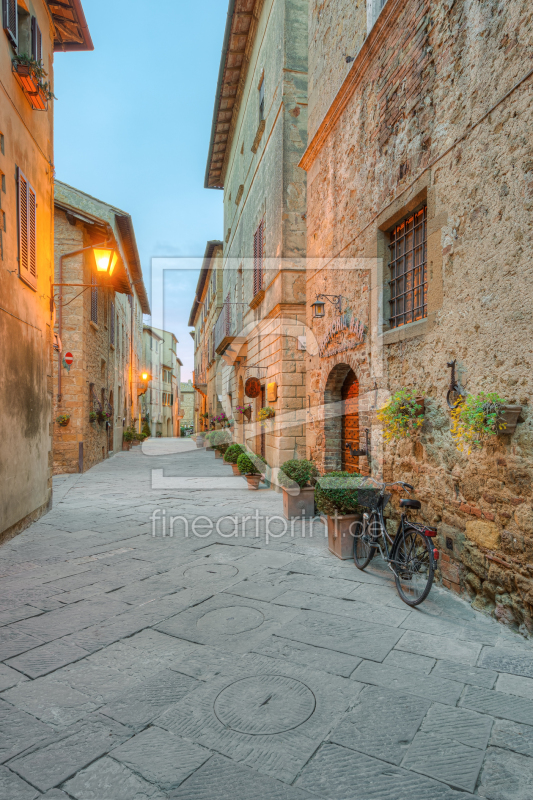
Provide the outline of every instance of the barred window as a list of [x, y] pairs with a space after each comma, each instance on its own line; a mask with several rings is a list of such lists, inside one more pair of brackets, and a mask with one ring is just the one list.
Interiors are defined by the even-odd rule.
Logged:
[[263, 270], [264, 248], [264, 220], [261, 221], [254, 235], [254, 257], [253, 280], [253, 296], [257, 295], [263, 288]]
[[91, 283], [95, 288], [91, 288], [91, 321], [97, 324], [98, 320], [98, 292], [96, 276], [91, 274]]
[[396, 226], [392, 232], [390, 244], [391, 261], [389, 266], [391, 271], [390, 286], [390, 327], [398, 327], [423, 318], [427, 316], [427, 207], [425, 206], [414, 214], [409, 216]]

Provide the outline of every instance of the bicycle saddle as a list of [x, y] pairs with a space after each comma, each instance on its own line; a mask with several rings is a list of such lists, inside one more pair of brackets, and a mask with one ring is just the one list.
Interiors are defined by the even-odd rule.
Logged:
[[421, 505], [420, 501], [412, 499], [401, 499], [400, 502], [400, 507], [415, 509], [420, 509]]

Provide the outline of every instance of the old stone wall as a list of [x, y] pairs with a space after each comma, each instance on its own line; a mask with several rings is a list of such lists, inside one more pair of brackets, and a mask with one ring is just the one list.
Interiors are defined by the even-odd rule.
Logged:
[[[419, 436], [380, 448], [385, 479], [403, 479], [416, 485], [415, 495], [423, 502], [420, 518], [438, 527], [441, 553], [439, 576], [447, 586], [471, 599], [474, 606], [525, 632], [533, 632], [533, 510], [532, 506], [533, 434], [530, 407], [533, 280], [529, 264], [533, 186], [531, 79], [527, 77], [533, 24], [530, 6], [520, 0], [480, 3], [469, 0], [428, 4], [425, 0], [390, 0], [363, 44], [338, 95], [329, 108], [302, 161], [308, 172], [308, 254], [329, 260], [341, 256], [369, 259], [369, 299], [376, 291], [382, 308], [370, 336], [380, 355], [382, 369], [373, 361], [364, 369], [359, 356], [352, 356], [353, 366], [367, 372], [370, 389], [375, 380], [381, 401], [398, 388], [411, 387], [426, 396], [426, 420]], [[427, 209], [427, 316], [395, 329], [388, 324], [389, 239], [393, 225], [425, 205]], [[445, 399], [450, 376], [446, 363], [455, 357], [467, 392], [495, 391], [512, 404], [522, 405], [522, 417], [513, 436], [503, 435], [469, 454], [459, 452], [451, 437], [449, 412]], [[341, 2], [329, 4], [333, 20], [340, 23], [345, 6]], [[324, 76], [326, 94], [329, 70], [310, 62], [310, 74]], [[313, 380], [317, 391], [326, 384], [323, 372]], [[314, 81], [313, 93], [323, 92], [320, 79]], [[370, 260], [378, 258], [378, 266], [373, 274]]]

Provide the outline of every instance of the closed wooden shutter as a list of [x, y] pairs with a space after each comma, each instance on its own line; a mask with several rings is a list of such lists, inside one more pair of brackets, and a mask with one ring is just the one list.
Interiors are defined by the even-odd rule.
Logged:
[[36, 204], [36, 193], [19, 168], [17, 176], [17, 192], [19, 247], [19, 276], [34, 289], [37, 285]]
[[95, 288], [91, 288], [91, 321], [97, 325], [98, 319], [98, 291], [96, 278], [93, 274], [91, 277], [91, 283]]
[[3, 22], [3, 27], [8, 37], [16, 49], [18, 38], [18, 25], [17, 4], [17, 0], [2, 0]]
[[111, 344], [115, 345], [115, 304], [111, 301], [110, 324], [110, 340]]
[[42, 62], [42, 35], [39, 26], [38, 26], [36, 18], [32, 16], [31, 19], [31, 51], [33, 59], [38, 62]]
[[253, 281], [253, 293], [255, 297], [263, 288], [263, 261], [264, 239], [264, 220], [261, 221], [254, 235], [254, 258]]

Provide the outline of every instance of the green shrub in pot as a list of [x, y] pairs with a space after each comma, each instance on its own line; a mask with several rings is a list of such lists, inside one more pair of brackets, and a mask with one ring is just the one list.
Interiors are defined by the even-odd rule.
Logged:
[[[257, 475], [261, 474], [261, 470], [257, 468], [254, 462], [247, 453], [241, 453], [237, 460], [237, 465], [241, 474], [246, 475]], [[254, 455], [254, 460], [258, 459], [266, 465], [266, 459], [260, 455]]]
[[301, 488], [308, 486], [313, 485], [319, 474], [317, 469], [313, 461], [302, 459], [303, 460], [292, 459], [283, 463], [278, 474], [278, 480], [280, 485], [285, 488], [291, 488], [294, 481]]
[[363, 512], [365, 508], [358, 504], [358, 489], [364, 485], [364, 479], [360, 474], [343, 471], [334, 471], [326, 474], [317, 480], [315, 491], [315, 501], [317, 509], [322, 513], [333, 517], [336, 513], [342, 516]]
[[229, 445], [224, 455], [224, 462], [232, 464], [236, 464], [239, 457], [244, 451], [243, 446], [236, 443]]

